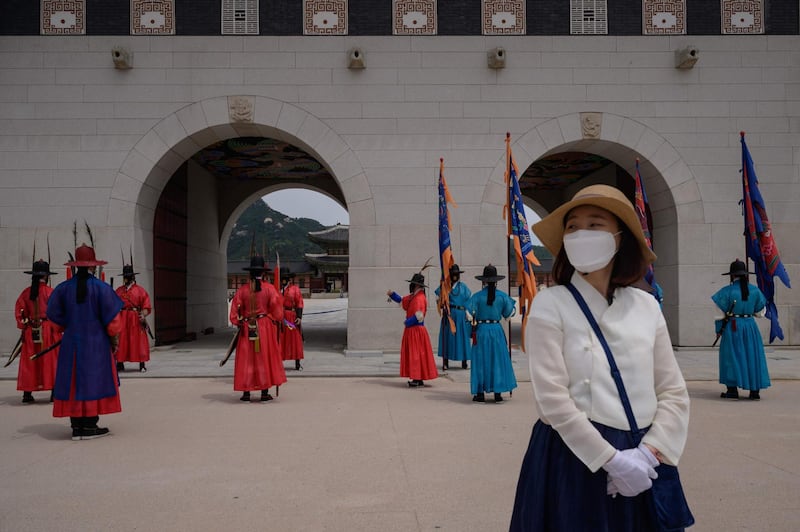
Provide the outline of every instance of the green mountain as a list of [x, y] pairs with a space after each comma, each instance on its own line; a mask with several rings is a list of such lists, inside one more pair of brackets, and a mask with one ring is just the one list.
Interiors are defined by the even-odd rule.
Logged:
[[229, 261], [249, 260], [251, 243], [254, 235], [256, 251], [260, 254], [265, 246], [268, 261], [274, 261], [277, 250], [282, 261], [295, 261], [302, 260], [305, 253], [324, 253], [323, 249], [308, 240], [307, 233], [320, 230], [325, 227], [317, 221], [309, 218], [293, 218], [271, 208], [261, 198], [246, 209], [235, 224], [228, 242], [227, 257]]

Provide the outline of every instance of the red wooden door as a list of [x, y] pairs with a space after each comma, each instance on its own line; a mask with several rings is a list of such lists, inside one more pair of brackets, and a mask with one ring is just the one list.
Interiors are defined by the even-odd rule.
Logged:
[[187, 215], [187, 166], [185, 162], [175, 173], [162, 192], [155, 214], [153, 234], [155, 327], [156, 340], [159, 345], [177, 342], [185, 338], [187, 331], [187, 242], [188, 238]]

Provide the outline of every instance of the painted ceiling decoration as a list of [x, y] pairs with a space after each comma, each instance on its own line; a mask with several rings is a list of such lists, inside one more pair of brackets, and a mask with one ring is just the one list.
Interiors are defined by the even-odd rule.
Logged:
[[558, 190], [568, 186], [591, 174], [596, 172], [614, 163], [602, 156], [583, 152], [564, 152], [545, 157], [534, 162], [523, 173], [520, 183], [521, 192], [537, 190]]
[[258, 137], [241, 137], [226, 140], [208, 146], [193, 156], [193, 160], [220, 179], [232, 180], [273, 179], [299, 180], [320, 179], [331, 179], [330, 173], [317, 160], [299, 148], [280, 140]]
[[[228, 180], [321, 180], [333, 179], [327, 169], [314, 158], [299, 148], [280, 140], [258, 137], [241, 137], [218, 142], [203, 149], [193, 156], [193, 160], [219, 179]], [[563, 152], [537, 160], [525, 170], [520, 181], [521, 190], [531, 196], [535, 190], [559, 190], [614, 163], [599, 155], [581, 152]]]

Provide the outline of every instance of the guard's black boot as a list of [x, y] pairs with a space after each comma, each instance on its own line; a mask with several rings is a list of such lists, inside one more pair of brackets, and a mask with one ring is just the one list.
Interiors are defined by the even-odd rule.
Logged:
[[139, 371], [142, 373], [146, 372], [147, 370], [144, 362], [140, 362], [139, 365]]
[[125, 367], [123, 362], [117, 362], [116, 367], [117, 371], [119, 372], [123, 372], [125, 371]]
[[51, 391], [50, 398], [49, 397], [49, 402], [52, 403], [54, 402], [54, 393], [55, 392]]
[[443, 357], [442, 366], [442, 370], [444, 371], [449, 369], [449, 361], [447, 357]]
[[240, 401], [249, 402], [250, 400], [250, 393], [249, 391], [245, 391], [240, 398]]
[[475, 402], [481, 402], [481, 403], [485, 402], [485, 396], [483, 392], [482, 392], [475, 395], [474, 395], [472, 400]]
[[468, 364], [467, 360], [463, 360], [461, 364], [462, 369], [468, 369]]
[[32, 392], [28, 391], [24, 391], [23, 394], [22, 403], [31, 403], [35, 402], [35, 400], [32, 394]]
[[736, 387], [728, 386], [726, 391], [721, 393], [720, 397], [722, 398], [731, 399], [739, 399], [738, 389]]
[[301, 363], [299, 359], [297, 360], [295, 360], [295, 370], [300, 371], [303, 369]]
[[273, 400], [273, 397], [269, 394], [268, 390], [262, 390], [260, 400], [263, 402], [269, 401]]
[[756, 401], [760, 400], [760, 395], [759, 390], [751, 390], [748, 399]]
[[503, 400], [503, 399], [500, 393], [494, 393], [494, 399], [496, 403], [502, 402]]

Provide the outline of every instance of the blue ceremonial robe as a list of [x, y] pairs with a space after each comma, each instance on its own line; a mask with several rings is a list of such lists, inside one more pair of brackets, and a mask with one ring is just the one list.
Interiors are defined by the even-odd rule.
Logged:
[[[756, 285], [749, 284], [749, 298], [743, 301], [740, 286], [738, 281], [722, 288], [712, 296], [712, 300], [723, 312], [727, 312], [731, 304], [735, 301], [731, 312], [737, 315], [750, 317], [732, 317], [722, 333], [719, 354], [719, 382], [727, 386], [757, 391], [769, 387], [771, 383], [768, 372], [762, 337], [753, 315], [763, 309], [766, 304], [766, 298]], [[717, 330], [721, 324], [718, 319]]]
[[[473, 295], [468, 302], [467, 309], [478, 322], [476, 336], [476, 345], [472, 348], [471, 394], [484, 393], [499, 393], [511, 391], [518, 386], [509, 354], [509, 348], [502, 323], [498, 320], [509, 317], [514, 313], [515, 304], [514, 300], [501, 290], [497, 289], [495, 295], [495, 300], [491, 306], [487, 304], [488, 288], [484, 288], [479, 292]], [[486, 320], [498, 322], [496, 323], [479, 323]]]
[[[471, 342], [471, 325], [467, 320], [465, 307], [472, 294], [468, 287], [464, 283], [459, 281], [452, 287], [449, 297], [450, 313], [456, 328], [456, 333], [451, 332], [449, 320], [443, 318], [440, 322], [440, 327], [438, 349], [438, 356], [442, 357], [446, 356], [450, 360], [459, 361], [470, 360], [472, 347]], [[441, 295], [439, 287], [435, 291], [437, 296]]]
[[87, 296], [85, 302], [79, 304], [75, 301], [78, 282], [77, 276], [58, 285], [54, 290], [48, 302], [47, 313], [48, 319], [64, 328], [59, 354], [53, 398], [64, 401], [69, 400], [73, 369], [75, 373], [75, 401], [91, 401], [117, 395], [116, 382], [116, 371], [112, 364], [110, 340], [105, 329], [123, 307], [123, 303], [110, 286], [92, 276], [87, 279]]

